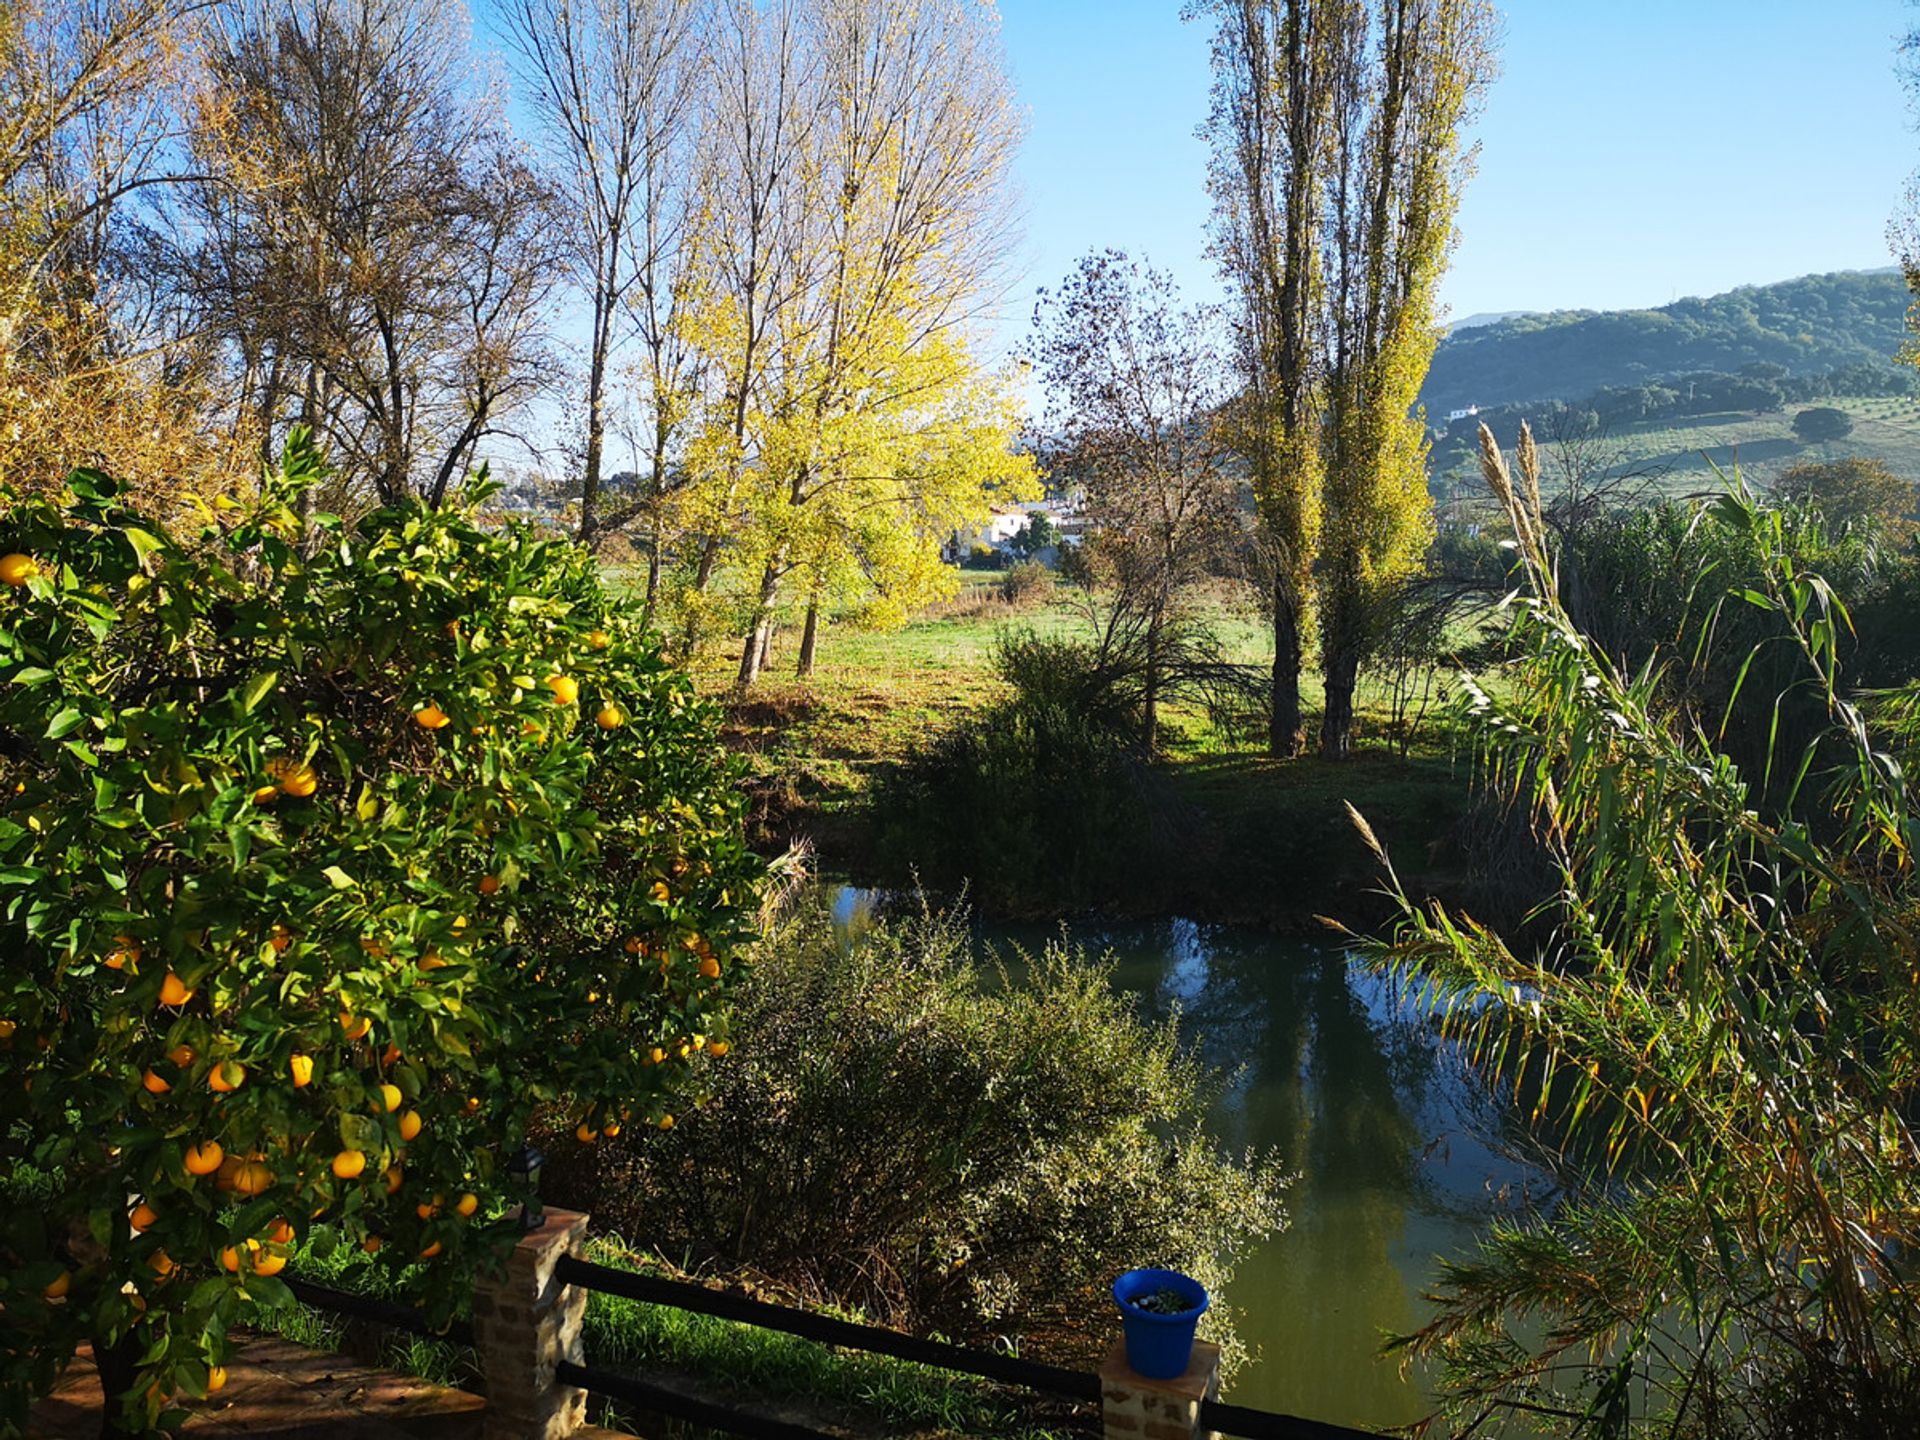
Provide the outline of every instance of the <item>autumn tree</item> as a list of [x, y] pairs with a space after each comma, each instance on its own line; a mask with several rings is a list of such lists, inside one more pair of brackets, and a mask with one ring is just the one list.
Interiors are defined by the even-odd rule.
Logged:
[[1354, 691], [1382, 601], [1419, 560], [1431, 528], [1422, 419], [1411, 413], [1439, 334], [1435, 294], [1451, 249], [1459, 190], [1471, 158], [1461, 133], [1492, 73], [1492, 14], [1480, 0], [1220, 0], [1197, 8], [1215, 16], [1214, 180], [1219, 254], [1240, 311], [1247, 396], [1241, 407], [1273, 556], [1277, 648], [1273, 738], [1282, 752], [1299, 744], [1296, 636], [1303, 575], [1312, 574], [1326, 697], [1321, 752], [1334, 759], [1351, 752]]
[[803, 144], [819, 99], [815, 70], [803, 44], [801, 0], [782, 0], [764, 7], [749, 0], [724, 0], [716, 6], [702, 69], [702, 147], [693, 211], [698, 217], [687, 234], [678, 325], [691, 339], [699, 379], [683, 461], [687, 482], [678, 498], [676, 523], [685, 536], [685, 572], [675, 586], [684, 649], [695, 649], [713, 619], [710, 590], [731, 535], [744, 518], [739, 496], [756, 451], [764, 379], [774, 365], [774, 322], [800, 291], [802, 247], [795, 231], [796, 214], [787, 197], [802, 164]]
[[[699, 7], [688, 0], [511, 0], [501, 15], [541, 129], [547, 176], [569, 215], [564, 247], [572, 287], [586, 300], [587, 324], [579, 536], [590, 543], [602, 525], [602, 471], [616, 344], [637, 326], [654, 365], [650, 388], [655, 430], [670, 429], [672, 383], [661, 373], [670, 339], [671, 262], [684, 220], [679, 204], [695, 160], [686, 145], [696, 77]], [[657, 484], [665, 450], [664, 437], [653, 450]]]
[[312, 427], [346, 477], [388, 504], [415, 492], [438, 504], [474, 462], [482, 444], [553, 377], [543, 309], [554, 283], [555, 214], [546, 193], [510, 140], [499, 101], [480, 86], [469, 57], [463, 16], [449, 0], [262, 0], [238, 7], [211, 37], [194, 141], [206, 179], [197, 189], [192, 268], [209, 325], [228, 345], [237, 414], [253, 417], [270, 442], [295, 423]]
[[1781, 472], [1769, 487], [1773, 498], [1789, 503], [1809, 503], [1818, 507], [1826, 519], [1837, 524], [1871, 523], [1902, 539], [1912, 534], [1920, 511], [1920, 486], [1893, 471], [1884, 461], [1859, 457], [1831, 461], [1799, 463]]
[[181, 142], [188, 115], [184, 100], [192, 31], [208, 0], [24, 0], [0, 13], [0, 474], [15, 485], [54, 487], [75, 460], [112, 461], [129, 482], [154, 499], [227, 488], [250, 448], [246, 437], [217, 431], [211, 355], [191, 316], [180, 307], [166, 245], [175, 197], [188, 172]]
[[[797, 583], [813, 636], [828, 603], [852, 601], [883, 620], [936, 593], [945, 576], [937, 551], [954, 527], [982, 511], [989, 486], [1022, 484], [1028, 464], [1012, 453], [1013, 400], [977, 357], [976, 313], [993, 289], [1008, 233], [1007, 172], [1019, 131], [989, 12], [916, 0], [813, 1], [735, 17], [721, 47], [715, 202], [705, 233], [689, 321], [711, 357], [703, 434], [693, 447], [706, 533], [694, 586], [704, 590], [723, 544], [742, 581], [745, 638], [737, 675], [742, 688], [757, 679], [782, 597]], [[800, 669], [809, 669], [814, 647], [802, 640]]]
[[1034, 362], [1049, 391], [1046, 462], [1055, 478], [1069, 477], [1083, 487], [1090, 532], [1086, 564], [1110, 590], [1116, 607], [1138, 616], [1142, 654], [1142, 745], [1150, 752], [1156, 743], [1158, 710], [1166, 688], [1169, 635], [1196, 584], [1222, 568], [1239, 538], [1239, 479], [1222, 414], [1229, 378], [1216, 309], [1184, 305], [1172, 278], [1113, 250], [1086, 256], [1057, 292], [1043, 293], [1035, 314]]
[[1239, 387], [1228, 414], [1249, 469], [1261, 523], [1260, 551], [1275, 642], [1270, 694], [1269, 749], [1276, 757], [1298, 754], [1307, 743], [1299, 690], [1312, 614], [1313, 570], [1321, 524], [1320, 367], [1313, 321], [1323, 295], [1320, 219], [1333, 119], [1335, 51], [1329, 38], [1337, 7], [1261, 0], [1195, 0], [1187, 13], [1214, 16], [1213, 97], [1207, 128], [1213, 151], [1209, 185], [1215, 203], [1213, 253], [1234, 297]]

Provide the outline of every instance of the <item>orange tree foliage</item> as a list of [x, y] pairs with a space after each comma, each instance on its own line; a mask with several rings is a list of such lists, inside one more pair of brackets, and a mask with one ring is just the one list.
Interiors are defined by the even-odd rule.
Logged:
[[50, 1383], [81, 1336], [121, 1346], [141, 1364], [128, 1418], [137, 1429], [162, 1421], [170, 1394], [202, 1394], [232, 1326], [291, 1297], [274, 1274], [296, 1247], [367, 1249], [370, 1264], [421, 1267], [407, 1283], [436, 1320], [449, 1314], [472, 1272], [512, 1241], [519, 1181], [506, 1170], [535, 1110], [562, 1110], [586, 1142], [623, 1122], [667, 1124], [713, 1061], [762, 869], [741, 840], [738, 792], [709, 711], [612, 604], [586, 552], [515, 526], [484, 528], [466, 499], [445, 509], [383, 508], [350, 528], [327, 516], [298, 521], [293, 501], [322, 473], [309, 441], [298, 435], [256, 503], [186, 545], [126, 506], [106, 476], [76, 471], [63, 498], [17, 502], [0, 519], [0, 561], [0, 1114], [7, 1155], [53, 1177], [50, 1202], [0, 1215], [0, 1430]]

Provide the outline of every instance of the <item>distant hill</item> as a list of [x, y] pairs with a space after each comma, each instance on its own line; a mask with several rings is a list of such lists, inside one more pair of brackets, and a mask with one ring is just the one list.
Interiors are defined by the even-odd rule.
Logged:
[[1769, 285], [1744, 287], [1706, 299], [1688, 298], [1654, 310], [1527, 312], [1476, 324], [1481, 315], [1456, 323], [1438, 348], [1421, 399], [1430, 414], [1442, 416], [1470, 405], [1495, 406], [1550, 399], [1578, 399], [1610, 386], [1630, 386], [1695, 372], [1741, 373], [1751, 366], [1805, 376], [1862, 364], [1888, 365], [1908, 336], [1904, 318], [1913, 299], [1899, 271], [1892, 269], [1813, 275]]
[[1449, 333], [1480, 327], [1508, 320], [1530, 316], [1539, 312], [1518, 310], [1503, 312], [1478, 312], [1448, 322]]

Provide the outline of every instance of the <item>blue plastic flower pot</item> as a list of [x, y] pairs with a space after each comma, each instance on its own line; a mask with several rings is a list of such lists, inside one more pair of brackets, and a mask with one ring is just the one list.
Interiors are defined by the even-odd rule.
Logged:
[[[1154, 1379], [1172, 1379], [1184, 1375], [1189, 1365], [1198, 1321], [1211, 1304], [1206, 1288], [1187, 1274], [1157, 1268], [1144, 1268], [1128, 1271], [1113, 1282], [1113, 1296], [1121, 1312], [1128, 1365], [1138, 1376]], [[1137, 1300], [1163, 1290], [1173, 1290], [1190, 1301], [1189, 1307], [1173, 1315], [1140, 1308]]]

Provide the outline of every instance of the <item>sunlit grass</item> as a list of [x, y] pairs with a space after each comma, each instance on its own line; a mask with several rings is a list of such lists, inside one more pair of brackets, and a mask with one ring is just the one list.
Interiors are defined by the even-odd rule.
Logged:
[[[589, 1364], [615, 1372], [675, 1381], [708, 1400], [752, 1406], [800, 1404], [918, 1434], [1002, 1436], [1012, 1440], [1047, 1440], [1064, 1433], [1034, 1422], [1030, 1408], [1009, 1392], [932, 1367], [828, 1347], [795, 1336], [667, 1307], [596, 1293], [590, 1295], [583, 1331]], [[479, 1358], [470, 1346], [380, 1330], [381, 1337], [373, 1362], [448, 1387], [483, 1389]], [[293, 1267], [303, 1278], [358, 1293], [404, 1301], [405, 1285], [342, 1251], [323, 1259], [303, 1250]], [[278, 1313], [271, 1330], [291, 1342], [337, 1351], [347, 1340], [348, 1321], [304, 1305]], [[671, 1276], [673, 1267], [634, 1253], [616, 1238], [591, 1239], [586, 1257], [601, 1264]], [[619, 1406], [597, 1410], [596, 1420], [615, 1429], [623, 1424]], [[843, 1319], [862, 1321], [855, 1311], [827, 1310]]]

